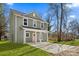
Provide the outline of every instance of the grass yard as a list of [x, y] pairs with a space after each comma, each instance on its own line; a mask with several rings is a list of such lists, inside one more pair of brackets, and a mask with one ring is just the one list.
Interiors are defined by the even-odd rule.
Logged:
[[49, 54], [49, 53], [38, 48], [33, 47], [28, 45], [29, 44], [19, 44], [11, 43], [7, 41], [0, 41], [0, 56], [48, 56]]
[[73, 41], [67, 41], [57, 42], [50, 40], [49, 41], [49, 42], [54, 43], [63, 44], [75, 46], [79, 46], [79, 39], [77, 39]]

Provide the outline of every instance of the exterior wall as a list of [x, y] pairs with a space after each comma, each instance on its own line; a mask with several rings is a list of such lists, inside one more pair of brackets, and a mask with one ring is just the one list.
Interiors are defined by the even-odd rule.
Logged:
[[48, 24], [46, 23], [44, 23], [44, 29], [47, 30], [48, 30]]
[[[47, 34], [49, 33], [44, 33], [40, 32], [37, 32], [37, 42], [41, 42], [39, 41], [43, 42], [47, 42]], [[40, 34], [40, 33], [41, 33], [41, 37]]]
[[[21, 28], [24, 24], [23, 24], [24, 19], [23, 16], [21, 17], [21, 16], [16, 16], [17, 18], [15, 19], [15, 16], [13, 12], [11, 12], [11, 14], [10, 14], [10, 35], [11, 35], [11, 41], [14, 42], [16, 41], [17, 43], [23, 43], [24, 42], [24, 30]], [[41, 37], [42, 36], [42, 42], [47, 42], [47, 35], [48, 33], [42, 33]], [[30, 33], [30, 37], [29, 38], [25, 38], [26, 39], [26, 42], [32, 42], [32, 33], [33, 33], [33, 31], [26, 31]], [[28, 27], [33, 27], [33, 20], [28, 18]], [[37, 32], [37, 42], [40, 42], [40, 32]], [[44, 23], [44, 27], [43, 30], [47, 30], [48, 29], [48, 26], [47, 26], [48, 25], [47, 23]], [[40, 26], [42, 21], [37, 21], [37, 28], [40, 28]], [[17, 25], [16, 27], [18, 28], [15, 28], [15, 23]], [[15, 40], [15, 36], [18, 38]], [[17, 21], [15, 21], [17, 19]], [[17, 29], [17, 30], [16, 29]], [[42, 30], [42, 29], [41, 29]], [[17, 33], [17, 34], [16, 33]], [[16, 35], [15, 34], [16, 34]], [[16, 35], [17, 35], [17, 36]]]
[[30, 33], [30, 37], [28, 38], [24, 38], [26, 39], [26, 43], [31, 42], [32, 42], [32, 33], [34, 32], [30, 31], [25, 31]]
[[33, 27], [33, 20], [28, 18], [28, 27]]
[[[37, 42], [47, 42], [48, 38], [47, 40], [47, 35], [48, 33], [40, 32], [36, 32], [37, 40]], [[24, 32], [29, 32], [30, 33], [30, 37], [28, 38], [29, 37], [26, 38], [25, 36], [25, 39], [26, 43], [33, 42], [33, 37], [32, 36], [35, 31], [26, 31]], [[41, 33], [41, 35], [39, 34]]]
[[40, 37], [40, 32], [37, 32], [37, 42], [40, 42], [40, 38], [39, 35]]
[[[47, 33], [42, 33], [42, 32], [36, 32], [36, 35], [37, 35], [37, 42], [47, 42]], [[33, 31], [26, 31], [30, 33], [30, 37], [29, 38], [26, 38], [26, 43], [32, 42], [32, 39], [34, 39], [32, 38]], [[42, 35], [40, 36], [40, 33], [41, 33]], [[42, 37], [40, 38], [40, 37]]]
[[[48, 30], [48, 24], [43, 22], [44, 21], [38, 21], [38, 19], [34, 19], [30, 18], [27, 17], [28, 21], [28, 27], [33, 27], [33, 21], [35, 20], [37, 23], [37, 27], [35, 28], [40, 28], [42, 30]], [[45, 27], [41, 28], [41, 22], [45, 23], [44, 24], [44, 26]]]
[[[11, 12], [10, 17], [10, 39], [11, 37], [10, 41], [20, 43], [22, 43], [24, 38], [24, 34], [23, 29], [19, 28], [23, 25], [23, 18], [18, 16], [16, 16], [14, 12]], [[16, 22], [17, 28], [16, 27], [17, 31], [16, 32], [15, 28], [15, 20], [17, 20], [17, 24]], [[15, 35], [17, 32], [17, 39], [15, 39]]]
[[42, 33], [42, 39], [43, 37], [42, 42], [47, 42], [47, 33]]
[[37, 22], [37, 28], [40, 28], [40, 23], [42, 22], [38, 21]]
[[13, 42], [14, 42], [15, 36], [15, 25], [14, 27], [15, 23], [15, 19], [14, 21], [15, 17], [13, 13], [14, 12], [11, 12], [10, 15], [10, 41]]
[[24, 37], [24, 30], [21, 28], [20, 27], [22, 26], [23, 22], [23, 17], [21, 17], [17, 16], [17, 42], [19, 43], [23, 43]]

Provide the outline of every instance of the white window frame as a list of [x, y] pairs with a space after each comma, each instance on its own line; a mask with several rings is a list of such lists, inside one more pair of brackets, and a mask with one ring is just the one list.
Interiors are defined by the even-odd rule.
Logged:
[[[40, 28], [44, 28], [44, 22], [42, 22], [40, 24]], [[42, 23], [43, 23], [43, 27], [41, 27]]]
[[[28, 26], [28, 18], [25, 18], [24, 16], [23, 20], [23, 24], [24, 26]], [[27, 25], [24, 25], [24, 19], [27, 19]]]
[[[30, 32], [28, 32], [26, 30], [25, 37], [27, 38], [31, 38], [30, 37]], [[27, 33], [29, 34], [29, 36], [27, 37], [26, 36]]]
[[[33, 27], [36, 28], [37, 28], [37, 21], [33, 20]], [[34, 26], [34, 23], [36, 23], [36, 26]]]

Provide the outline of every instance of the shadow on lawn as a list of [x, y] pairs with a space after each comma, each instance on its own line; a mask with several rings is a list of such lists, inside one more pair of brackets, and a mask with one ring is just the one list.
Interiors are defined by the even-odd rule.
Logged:
[[31, 53], [30, 54], [38, 50], [38, 48], [32, 48], [32, 49], [19, 55], [19, 56], [23, 56], [23, 55], [27, 54]]
[[20, 44], [10, 43], [2, 43], [4, 44], [0, 44], [0, 52], [10, 50], [14, 49], [21, 48], [25, 46], [29, 46], [27, 44], [23, 45], [24, 44]]

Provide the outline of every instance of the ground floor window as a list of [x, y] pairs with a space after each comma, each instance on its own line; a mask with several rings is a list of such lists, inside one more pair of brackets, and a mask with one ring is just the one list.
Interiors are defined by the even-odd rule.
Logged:
[[30, 33], [28, 32], [26, 32], [26, 38], [29, 38], [30, 37]]

